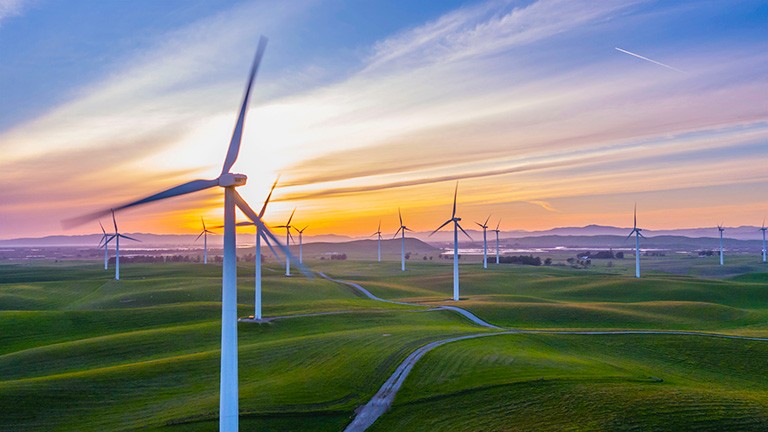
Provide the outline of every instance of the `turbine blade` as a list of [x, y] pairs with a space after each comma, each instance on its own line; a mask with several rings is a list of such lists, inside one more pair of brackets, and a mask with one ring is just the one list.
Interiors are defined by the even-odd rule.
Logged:
[[200, 233], [194, 241], [195, 242], [204, 235], [205, 231], [204, 231]]
[[239, 152], [246, 115], [250, 96], [254, 80], [259, 67], [262, 56], [266, 47], [267, 39], [261, 35], [250, 73], [248, 82], [237, 121], [235, 126], [221, 173], [222, 174], [228, 173], [237, 159]]
[[262, 218], [265, 212], [267, 205], [269, 202], [271, 198], [273, 192], [279, 180], [279, 175], [273, 184], [267, 197], [264, 203], [260, 212], [259, 213], [259, 217]]
[[[273, 234], [237, 191], [234, 191], [234, 196], [237, 207], [259, 228], [261, 234], [268, 237], [282, 250], [284, 254], [290, 257], [293, 262], [295, 257], [291, 253], [289, 248], [280, 244], [276, 237]], [[300, 271], [306, 276], [310, 278], [314, 277], [312, 273], [302, 264], [295, 260]]]
[[500, 222], [502, 220], [499, 220], [499, 222], [497, 224], [496, 231], [498, 231], [500, 226]]
[[297, 208], [294, 208], [288, 220], [288, 221], [285, 226], [286, 228], [291, 226], [290, 225], [291, 221], [295, 213], [296, 209]]
[[629, 240], [634, 233], [635, 232], [634, 230], [630, 232], [630, 233], [624, 241], [625, 244], [627, 240]]
[[119, 237], [134, 241], [138, 242], [142, 242], [140, 240], [130, 237], [126, 235], [120, 234], [118, 234]]
[[394, 240], [403, 228], [402, 225], [396, 232], [393, 237]]
[[645, 238], [646, 238], [642, 233], [638, 231], [637, 233], [640, 237]]
[[457, 180], [456, 184], [454, 196], [453, 205], [452, 218], [455, 218], [457, 201], [458, 182]]
[[263, 239], [275, 258], [279, 260], [280, 258], [278, 254], [272, 245], [268, 237], [259, 230], [259, 236]]
[[380, 219], [377, 230], [377, 233], [380, 233], [381, 229], [381, 219]]
[[218, 185], [218, 179], [210, 180], [194, 180], [139, 200], [110, 209], [98, 211], [93, 213], [78, 217], [65, 220], [61, 224], [67, 229], [72, 228], [83, 224], [90, 221], [109, 214], [113, 211], [118, 211], [127, 208], [144, 204], [155, 201], [186, 194], [210, 188]]
[[432, 233], [428, 235], [431, 236], [437, 232], [449, 223], [452, 222], [452, 219], [450, 219], [444, 223], [432, 232]]
[[115, 235], [111, 235], [106, 241], [104, 244], [104, 246], [108, 245], [109, 242], [115, 238]]
[[635, 202], [634, 209], [634, 223], [633, 227], [636, 228], [637, 226], [637, 217], [636, 210], [637, 206]]
[[206, 228], [203, 217], [201, 215], [201, 220], [203, 228], [203, 231], [206, 231]]
[[400, 226], [403, 226], [403, 221], [402, 217], [401, 210], [402, 209], [398, 208], [398, 213], [400, 222]]
[[489, 214], [488, 218], [486, 220], [483, 224], [486, 229], [487, 227], [487, 225], [490, 219], [491, 215]]
[[99, 224], [104, 236], [106, 236], [106, 232], [101, 222], [99, 220]]
[[111, 212], [112, 217], [115, 230], [116, 235], [118, 232], [118, 227], [117, 227], [115, 215], [114, 210], [110, 210]]
[[471, 240], [474, 241], [472, 237], [468, 234], [458, 222], [456, 222], [456, 224], [461, 231]]

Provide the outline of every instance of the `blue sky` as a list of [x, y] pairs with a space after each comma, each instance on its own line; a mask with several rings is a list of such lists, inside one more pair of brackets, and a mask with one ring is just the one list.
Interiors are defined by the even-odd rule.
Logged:
[[[626, 225], [636, 200], [647, 228], [758, 224], [768, 211], [768, 4], [763, 1], [428, 1], [96, 1], [0, 0], [0, 177], [0, 238], [61, 233], [60, 219], [118, 204], [191, 178], [215, 176], [225, 150], [250, 60], [260, 33], [270, 38], [250, 111], [242, 153], [236, 167], [250, 176], [242, 193], [257, 203], [279, 172], [282, 184], [268, 218], [282, 219], [292, 208], [319, 233], [366, 234], [381, 216], [394, 220], [398, 205], [414, 216], [415, 229], [428, 229], [441, 217], [455, 180], [460, 179], [464, 214], [480, 219], [489, 213], [505, 215], [518, 230], [596, 224]], [[212, 192], [121, 214], [127, 231], [192, 232], [201, 214], [214, 221], [221, 214], [220, 196]], [[616, 46], [682, 70], [671, 70], [617, 51]]]

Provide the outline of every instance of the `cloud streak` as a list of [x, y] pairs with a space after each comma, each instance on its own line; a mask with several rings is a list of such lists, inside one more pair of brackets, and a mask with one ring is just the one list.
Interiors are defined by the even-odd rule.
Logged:
[[671, 70], [676, 71], [682, 73], [686, 73], [681, 70], [665, 64], [648, 58], [632, 52], [616, 47], [615, 48], [616, 50], [634, 57], [653, 63]]

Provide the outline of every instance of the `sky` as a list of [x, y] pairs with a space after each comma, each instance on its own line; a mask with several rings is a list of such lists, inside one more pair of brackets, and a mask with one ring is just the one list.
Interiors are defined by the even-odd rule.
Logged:
[[[60, 221], [135, 200], [192, 179], [217, 177], [223, 163], [259, 35], [270, 38], [252, 95], [240, 156], [232, 171], [247, 174], [249, 183], [238, 190], [255, 207], [260, 207], [276, 177], [281, 177], [265, 216], [267, 223], [281, 225], [295, 207], [294, 225], [310, 227], [305, 234], [371, 235], [381, 220], [384, 233], [396, 231], [398, 207], [410, 229], [430, 231], [450, 217], [454, 187], [459, 180], [458, 215], [471, 224], [489, 217], [503, 229], [534, 230], [594, 224], [631, 227], [633, 206], [638, 203], [638, 225], [647, 229], [760, 225], [768, 212], [768, 4], [764, 1], [589, 1], [567, 0], [488, 1], [258, 0], [136, 0], [130, 1], [0, 0], [0, 239], [100, 232], [97, 221], [64, 231]], [[223, 193], [218, 188], [123, 211], [117, 214], [122, 232], [197, 233], [202, 215], [210, 227], [222, 222]]]

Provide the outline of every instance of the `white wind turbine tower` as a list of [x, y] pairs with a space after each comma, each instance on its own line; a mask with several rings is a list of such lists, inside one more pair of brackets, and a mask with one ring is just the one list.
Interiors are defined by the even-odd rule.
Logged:
[[115, 280], [120, 280], [120, 251], [119, 253], [120, 238], [124, 238], [128, 240], [136, 241], [138, 242], [139, 240], [130, 237], [119, 233], [115, 217], [114, 210], [111, 210], [112, 217], [115, 230], [115, 234], [112, 236], [115, 240], [116, 255], [115, 272]]
[[381, 219], [378, 226], [377, 232], [374, 233], [370, 236], [377, 236], [378, 242], [378, 262], [381, 262]]
[[719, 253], [720, 265], [723, 266], [724, 264], [724, 258], [723, 237], [723, 233], [725, 229], [723, 228], [722, 223], [717, 226], [719, 231]]
[[299, 234], [299, 263], [303, 265], [303, 249], [302, 251], [303, 246], [303, 242], [302, 237], [303, 239], [303, 232], [309, 227], [307, 226], [306, 226], [300, 230], [294, 227], [293, 227], [295, 231]]
[[636, 254], [635, 252], [636, 260], [636, 278], [640, 278], [640, 257], [639, 238], [644, 237], [641, 233], [642, 229], [636, 227], [637, 226], [636, 203], [634, 209], [634, 221], [633, 230], [629, 234], [625, 241], [629, 239], [634, 233], [636, 238]]
[[765, 227], [765, 220], [764, 218], [762, 226], [759, 231], [762, 231], [762, 262], [764, 263], [768, 262], [766, 260], [767, 249], [766, 251], [766, 231], [768, 228]]
[[201, 219], [203, 230], [195, 240], [196, 242], [202, 236], [204, 239], [204, 264], [207, 264], [207, 233], [214, 234], [212, 231], [208, 230], [207, 229], [203, 218], [201, 216]]
[[471, 241], [471, 237], [460, 225], [461, 218], [456, 217], [457, 192], [458, 188], [458, 182], [457, 180], [455, 191], [453, 205], [452, 217], [431, 233], [430, 236], [434, 234], [449, 223], [453, 222], [454, 226], [454, 245], [453, 282], [453, 301], [459, 301], [459, 289], [458, 248], [458, 232], [459, 228]]
[[100, 227], [103, 233], [103, 235], [99, 243], [99, 249], [103, 246], [104, 250], [104, 269], [107, 270], [108, 268], [108, 243], [116, 236], [112, 235], [108, 235], [100, 221], [99, 222]]
[[483, 224], [476, 222], [476, 224], [482, 228], [483, 228], [483, 268], [487, 270], [487, 228], [488, 228], [487, 224], [490, 218], [490, 214], [489, 216]]
[[413, 231], [406, 227], [403, 223], [402, 215], [399, 207], [398, 212], [400, 222], [400, 226], [395, 234], [394, 233], [393, 239], [397, 237], [398, 233], [401, 233], [402, 237], [401, 238], [401, 271], [406, 271], [405, 262], [405, 231]]
[[[289, 248], [290, 246], [290, 241], [292, 240], [292, 236], [290, 230], [292, 227], [290, 223], [295, 213], [296, 209], [294, 208], [286, 224], [281, 226], [277, 226], [276, 228], [286, 228], [286, 247]], [[286, 271], [285, 276], [291, 276], [290, 271], [290, 256], [286, 254]]]
[[500, 224], [500, 220], [498, 221], [496, 229], [492, 230], [495, 232], [496, 236], [496, 264], [500, 264], [500, 255], [499, 238], [500, 228], [499, 230]]
[[[246, 90], [221, 173], [218, 178], [206, 180], [194, 180], [114, 209], [118, 210], [172, 197], [200, 191], [218, 186], [224, 188], [224, 255], [222, 269], [222, 308], [220, 402], [219, 431], [237, 431], [239, 426], [238, 407], [237, 307], [235, 209], [239, 208], [246, 216], [260, 227], [264, 238], [273, 239], [286, 254], [290, 254], [289, 250], [278, 243], [276, 239], [235, 188], [244, 185], [248, 178], [244, 175], [230, 172], [238, 156], [251, 88], [266, 45], [266, 38], [261, 37], [252, 67]], [[97, 218], [110, 212], [107, 210], [98, 212], [65, 222], [65, 226], [75, 226]]]

